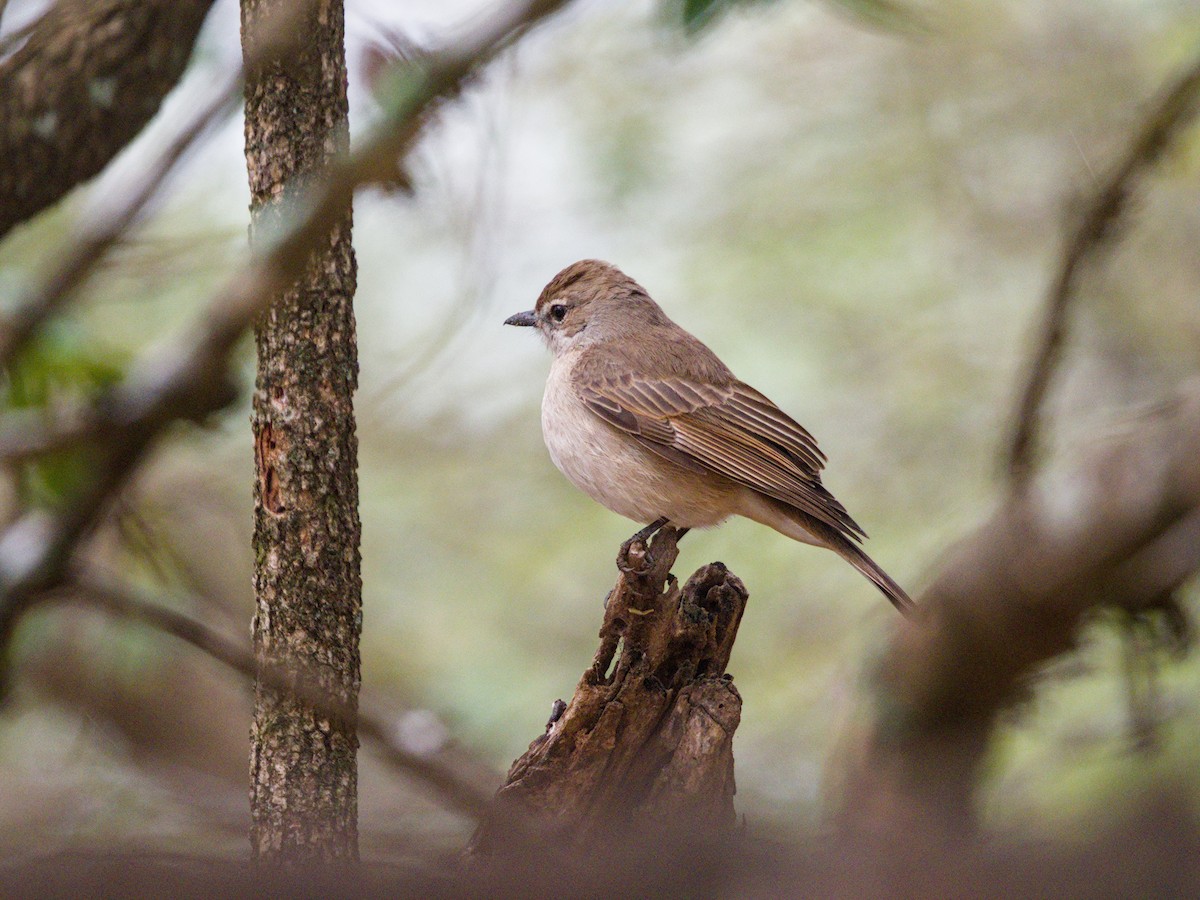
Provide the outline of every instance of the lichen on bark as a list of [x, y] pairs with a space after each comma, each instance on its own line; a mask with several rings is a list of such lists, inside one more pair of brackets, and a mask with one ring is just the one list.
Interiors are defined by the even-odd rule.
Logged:
[[[357, 859], [357, 701], [360, 679], [361, 594], [356, 440], [352, 398], [358, 379], [352, 300], [357, 279], [349, 212], [331, 227], [328, 245], [313, 256], [301, 281], [274, 302], [255, 329], [258, 367], [253, 413], [256, 470], [254, 535], [256, 612], [253, 630], [257, 666], [288, 674], [302, 698], [328, 697], [319, 708], [294, 695], [257, 684], [251, 758], [252, 848], [257, 860], [287, 864]], [[290, 200], [330, 157], [348, 147], [343, 8], [339, 0], [306, 3], [293, 30], [304, 39], [246, 74], [246, 155], [252, 198], [252, 236], [273, 230], [292, 212]], [[242, 0], [243, 47], [247, 59], [255, 55], [254, 29], [285, 6], [280, 0]]]

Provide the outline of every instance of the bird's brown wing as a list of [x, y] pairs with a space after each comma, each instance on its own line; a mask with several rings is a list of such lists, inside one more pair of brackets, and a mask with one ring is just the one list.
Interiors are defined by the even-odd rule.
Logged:
[[710, 384], [678, 377], [646, 378], [628, 374], [577, 377], [574, 384], [589, 409], [611, 425], [630, 434], [649, 449], [670, 460], [695, 471], [717, 473], [799, 509], [848, 538], [858, 540], [866, 534], [819, 481], [825, 457], [810, 434], [762, 394], [742, 382]]

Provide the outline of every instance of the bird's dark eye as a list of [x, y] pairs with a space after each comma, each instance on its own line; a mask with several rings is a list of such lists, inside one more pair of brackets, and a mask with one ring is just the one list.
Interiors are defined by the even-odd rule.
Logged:
[[555, 304], [550, 307], [550, 317], [556, 322], [562, 322], [567, 312], [567, 307], [562, 304]]

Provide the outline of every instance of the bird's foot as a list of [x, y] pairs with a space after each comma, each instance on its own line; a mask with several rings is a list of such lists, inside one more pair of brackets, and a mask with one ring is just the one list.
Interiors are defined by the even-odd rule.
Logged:
[[668, 523], [669, 519], [664, 515], [638, 531], [627, 540], [623, 546], [628, 546], [635, 542], [648, 543], [649, 539]]
[[634, 534], [622, 544], [617, 559], [617, 565], [619, 570], [628, 575], [644, 575], [652, 569], [653, 561], [649, 549], [650, 538], [669, 522], [667, 517], [661, 517]]

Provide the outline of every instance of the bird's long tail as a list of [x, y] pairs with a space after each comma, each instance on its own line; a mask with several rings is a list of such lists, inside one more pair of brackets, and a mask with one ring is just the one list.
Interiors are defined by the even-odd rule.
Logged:
[[796, 540], [833, 550], [872, 582], [902, 614], [907, 614], [916, 606], [907, 593], [848, 536], [805, 512], [780, 501], [757, 494], [747, 494], [742, 514], [774, 529]]
[[909, 614], [915, 606], [908, 594], [876, 563], [857, 545], [838, 535], [827, 545], [876, 585], [901, 614]]

